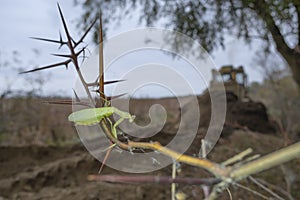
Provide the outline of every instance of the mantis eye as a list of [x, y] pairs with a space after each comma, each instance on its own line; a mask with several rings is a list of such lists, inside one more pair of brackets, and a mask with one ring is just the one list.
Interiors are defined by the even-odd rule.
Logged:
[[134, 120], [136, 116], [134, 115], [132, 115], [130, 119], [129, 117], [129, 121], [131, 124]]

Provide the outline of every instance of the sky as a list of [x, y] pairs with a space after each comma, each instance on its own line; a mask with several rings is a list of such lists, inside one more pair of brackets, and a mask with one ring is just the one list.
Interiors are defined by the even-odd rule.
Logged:
[[[0, 43], [0, 90], [1, 92], [8, 88], [27, 90], [33, 87], [40, 90], [40, 95], [72, 95], [72, 88], [76, 79], [75, 71], [70, 67], [67, 72], [64, 67], [36, 73], [18, 75], [19, 68], [28, 70], [41, 65], [47, 65], [61, 60], [61, 58], [54, 57], [49, 54], [54, 53], [62, 53], [56, 45], [42, 42], [30, 39], [30, 37], [43, 37], [47, 38], [58, 39], [59, 32], [62, 28], [57, 8], [56, 1], [46, 0], [1, 0], [0, 15], [1, 32]], [[263, 77], [254, 65], [253, 58], [256, 52], [260, 47], [259, 41], [254, 41], [251, 46], [247, 45], [242, 41], [232, 37], [228, 36], [225, 40], [226, 49], [217, 49], [211, 55], [216, 67], [219, 68], [223, 65], [232, 65], [236, 67], [243, 65], [250, 81], [261, 81]], [[80, 7], [74, 7], [72, 0], [58, 0], [68, 24], [71, 33], [73, 33], [74, 37], [78, 38], [80, 32], [76, 28], [76, 23], [80, 16], [81, 11]], [[137, 28], [143, 28], [143, 25], [138, 24], [138, 15], [131, 18], [124, 17], [119, 24], [111, 24], [107, 33], [108, 38], [112, 38], [117, 35]], [[86, 40], [92, 50], [96, 47], [90, 40]], [[43, 83], [40, 89], [38, 82]], [[10, 65], [4, 65], [7, 61]], [[107, 75], [112, 78], [120, 78]], [[32, 79], [36, 81], [32, 85]]]

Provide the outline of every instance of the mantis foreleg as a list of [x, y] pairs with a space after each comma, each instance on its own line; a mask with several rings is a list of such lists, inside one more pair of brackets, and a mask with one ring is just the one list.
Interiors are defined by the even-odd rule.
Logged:
[[118, 120], [117, 121], [113, 126], [112, 129], [113, 136], [116, 138], [117, 138], [117, 134], [116, 127], [126, 118], [122, 118], [122, 117]]
[[112, 133], [115, 138], [117, 138], [117, 132], [116, 128], [124, 119], [128, 119], [131, 123], [134, 120], [135, 116], [131, 116], [129, 113], [121, 111], [116, 108], [114, 109], [114, 113], [119, 115], [120, 117], [113, 126], [112, 129]]

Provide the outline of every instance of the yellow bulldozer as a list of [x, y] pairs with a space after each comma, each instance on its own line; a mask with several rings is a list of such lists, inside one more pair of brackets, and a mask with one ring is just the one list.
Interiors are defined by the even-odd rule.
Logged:
[[212, 70], [212, 79], [210, 85], [210, 86], [213, 90], [217, 90], [221, 83], [223, 82], [227, 95], [231, 95], [235, 96], [238, 100], [243, 101], [247, 99], [248, 99], [246, 91], [247, 80], [247, 76], [242, 66], [235, 68], [231, 65], [227, 65], [229, 66], [222, 66], [219, 71], [215, 70]]

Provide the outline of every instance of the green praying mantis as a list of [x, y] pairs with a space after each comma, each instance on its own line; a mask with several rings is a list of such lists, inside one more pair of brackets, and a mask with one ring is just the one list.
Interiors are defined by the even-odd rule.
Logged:
[[[85, 109], [71, 113], [68, 118], [68, 120], [74, 122], [76, 126], [77, 125], [87, 125], [85, 126], [93, 125], [99, 123], [102, 119], [106, 118], [111, 124], [111, 130], [113, 137], [117, 139], [117, 132], [116, 128], [124, 119], [128, 119], [130, 121], [128, 122], [133, 122], [135, 118], [135, 116], [128, 113], [120, 110], [114, 107], [101, 107], [99, 108], [91, 108]], [[114, 113], [120, 116], [120, 120], [119, 118], [113, 126], [112, 123], [108, 117], [109, 117], [114, 114]]]
[[[68, 118], [68, 120], [74, 122], [76, 126], [77, 125], [85, 125], [87, 126], [97, 124], [103, 119], [105, 118], [110, 122], [111, 126], [111, 132], [113, 137], [117, 139], [117, 132], [116, 128], [124, 119], [128, 119], [130, 121], [128, 122], [133, 122], [135, 118], [135, 116], [128, 113], [120, 110], [114, 107], [110, 107], [106, 106], [106, 107], [95, 108], [91, 108], [85, 109], [71, 113]], [[117, 144], [112, 144], [108, 149], [98, 173], [100, 174], [110, 153], [111, 149]], [[113, 126], [112, 123], [109, 117], [115, 113], [120, 116], [120, 120], [119, 118]]]

